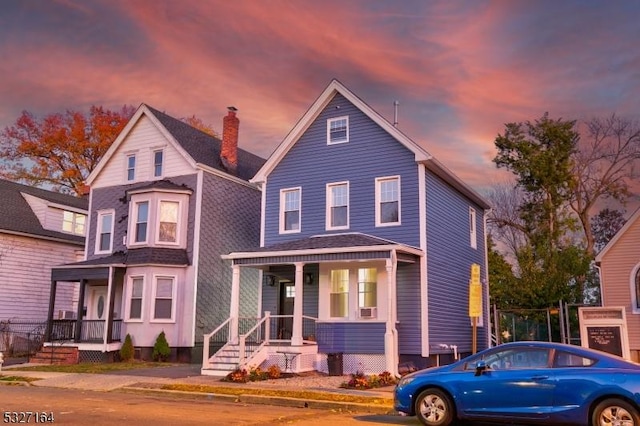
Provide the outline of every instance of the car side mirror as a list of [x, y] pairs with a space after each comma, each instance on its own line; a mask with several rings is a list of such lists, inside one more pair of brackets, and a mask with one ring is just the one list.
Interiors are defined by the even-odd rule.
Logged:
[[479, 360], [476, 364], [475, 376], [479, 376], [488, 368], [487, 364], [485, 360]]

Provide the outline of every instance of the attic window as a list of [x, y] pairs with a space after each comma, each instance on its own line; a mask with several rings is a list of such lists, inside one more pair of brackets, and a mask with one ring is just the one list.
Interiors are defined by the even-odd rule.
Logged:
[[344, 143], [349, 141], [349, 123], [348, 116], [344, 116], [342, 117], [334, 118], [327, 120], [327, 144], [333, 144]]
[[163, 150], [161, 149], [153, 152], [154, 173], [154, 177], [162, 177], [163, 173]]
[[84, 236], [86, 217], [86, 215], [81, 214], [69, 211], [64, 211], [63, 216], [62, 231], [66, 232]]

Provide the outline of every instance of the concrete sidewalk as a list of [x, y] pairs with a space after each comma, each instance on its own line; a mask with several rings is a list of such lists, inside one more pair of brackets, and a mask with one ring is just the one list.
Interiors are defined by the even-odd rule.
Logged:
[[[387, 414], [392, 411], [393, 386], [368, 390], [359, 390], [339, 388], [340, 383], [349, 380], [348, 376], [331, 376], [313, 375], [245, 383], [222, 382], [220, 378], [200, 375], [199, 366], [187, 365], [175, 365], [166, 367], [148, 368], [99, 374], [45, 372], [16, 370], [16, 368], [30, 366], [30, 363], [1, 368], [0, 375], [39, 379], [28, 383], [32, 386], [64, 388], [97, 391], [116, 391], [135, 392], [185, 398], [227, 400], [235, 402], [333, 409]], [[236, 394], [185, 391], [162, 389], [163, 385], [196, 385], [212, 387], [220, 389], [229, 388]], [[299, 399], [286, 396], [292, 392], [311, 392], [322, 396], [312, 399]], [[348, 398], [350, 396], [357, 397], [365, 402], [351, 402], [331, 401], [330, 399]], [[270, 395], [255, 395], [261, 391]]]

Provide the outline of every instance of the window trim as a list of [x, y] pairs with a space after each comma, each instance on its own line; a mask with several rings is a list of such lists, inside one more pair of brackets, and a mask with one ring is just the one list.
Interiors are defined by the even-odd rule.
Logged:
[[[398, 226], [402, 224], [401, 217], [401, 178], [399, 174], [394, 176], [389, 176], [379, 177], [375, 178], [375, 226], [377, 227]], [[382, 200], [381, 199], [381, 184], [386, 181], [391, 181], [394, 180], [397, 182], [397, 189], [398, 195], [397, 199], [398, 207], [398, 220], [394, 222], [382, 222], [380, 208]]]
[[[300, 233], [302, 228], [302, 186], [287, 188], [282, 188], [280, 191], [280, 199], [279, 216], [280, 220], [279, 227], [279, 234], [287, 234]], [[298, 229], [294, 229], [290, 230], [285, 229], [285, 194], [289, 192], [295, 192], [298, 191]]]
[[[154, 274], [152, 284], [152, 294], [150, 308], [150, 323], [175, 323], [176, 314], [176, 310], [177, 302], [176, 304], [177, 286], [177, 275], [161, 274]], [[155, 318], [155, 310], [156, 306], [158, 279], [172, 279], [171, 313], [171, 318]]]
[[471, 248], [476, 249], [478, 245], [477, 242], [477, 218], [476, 211], [473, 207], [469, 207], [469, 222], [470, 240], [470, 244]]
[[[327, 145], [335, 145], [339, 144], [348, 143], [350, 139], [349, 116], [345, 115], [346, 116], [335, 117], [327, 119]], [[332, 140], [331, 135], [331, 125], [335, 122], [341, 121], [346, 120], [346, 135], [344, 139]]]
[[640, 274], [640, 262], [632, 268], [630, 275], [630, 284], [632, 309], [632, 313], [636, 314], [640, 314], [640, 295], [638, 291], [640, 286], [636, 286], [636, 279]]
[[[98, 210], [97, 215], [96, 232], [94, 254], [107, 254], [113, 252], [114, 239], [115, 219], [115, 209], [110, 209], [108, 210]], [[109, 231], [110, 236], [109, 247], [107, 250], [101, 250], [100, 247], [101, 240], [101, 236], [103, 232], [102, 225], [103, 227], [103, 217], [107, 216], [111, 214], [111, 228]]]
[[[182, 237], [181, 232], [181, 226], [180, 226], [183, 214], [182, 215], [183, 205], [183, 201], [160, 197], [157, 201], [156, 205], [155, 224], [154, 222], [155, 232], [155, 239], [154, 244], [160, 246], [180, 246]], [[176, 229], [176, 238], [175, 242], [164, 241], [160, 241], [160, 214], [161, 212], [160, 207], [162, 202], [174, 203], [178, 204], [177, 214]]]
[[[150, 198], [145, 198], [143, 199], [137, 200], [132, 203], [132, 219], [133, 217], [131, 228], [131, 240], [129, 243], [130, 246], [141, 246], [150, 244], [149, 239], [149, 229], [151, 217], [151, 210], [152, 204]], [[142, 241], [136, 241], [137, 234], [138, 218], [139, 204], [147, 203], [147, 209], [146, 228], [145, 239]]]
[[[126, 153], [125, 158], [125, 182], [132, 182], [136, 181], [136, 171], [137, 163], [136, 152]], [[130, 159], [133, 158], [133, 166], [130, 166]]]
[[[325, 230], [342, 230], [349, 229], [350, 225], [350, 188], [349, 181], [342, 181], [340, 182], [335, 182], [326, 184], [326, 215]], [[346, 225], [340, 226], [332, 226], [332, 208], [337, 206], [332, 206], [333, 198], [332, 189], [341, 186], [346, 186], [346, 195], [347, 199], [346, 204], [347, 213], [346, 214]]]
[[[144, 275], [130, 275], [127, 280], [127, 295], [125, 305], [125, 310], [124, 321], [127, 322], [141, 323], [144, 322], [145, 316], [144, 301], [145, 303], [145, 294], [146, 280]], [[142, 294], [140, 298], [141, 301], [140, 306], [140, 318], [131, 318], [131, 302], [133, 298], [133, 282], [137, 279], [142, 280]]]
[[[159, 148], [155, 149], [152, 149], [151, 154], [151, 175], [152, 179], [161, 179], [164, 177], [165, 167], [165, 152], [164, 148]], [[156, 156], [159, 152], [162, 157], [159, 166], [156, 162]], [[160, 174], [156, 174], [156, 168], [160, 166]]]

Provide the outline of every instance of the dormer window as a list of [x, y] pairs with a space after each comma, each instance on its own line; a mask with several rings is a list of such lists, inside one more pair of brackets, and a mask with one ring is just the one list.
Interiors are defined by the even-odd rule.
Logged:
[[131, 154], [127, 156], [127, 181], [133, 181], [135, 180], [135, 176], [136, 158], [135, 154]]
[[344, 116], [342, 117], [334, 118], [327, 120], [327, 144], [331, 145], [332, 144], [345, 143], [349, 141], [349, 123], [348, 116]]
[[163, 175], [163, 150], [161, 149], [153, 152], [153, 171], [154, 169], [153, 176], [156, 177], [162, 177]]
[[85, 232], [86, 215], [74, 212], [68, 211], [63, 211], [63, 217], [62, 230], [65, 232], [84, 236]]

